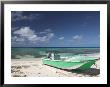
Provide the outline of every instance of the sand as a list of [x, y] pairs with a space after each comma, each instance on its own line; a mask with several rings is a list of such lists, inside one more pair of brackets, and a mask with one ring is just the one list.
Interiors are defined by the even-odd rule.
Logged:
[[100, 60], [97, 60], [96, 65], [97, 66], [93, 65], [91, 68], [91, 69], [85, 71], [75, 70], [64, 70], [55, 68], [50, 66], [44, 65], [42, 63], [41, 58], [33, 58], [29, 59], [30, 58], [26, 59], [12, 59], [11, 72], [11, 76], [14, 77], [99, 77], [100, 75]]

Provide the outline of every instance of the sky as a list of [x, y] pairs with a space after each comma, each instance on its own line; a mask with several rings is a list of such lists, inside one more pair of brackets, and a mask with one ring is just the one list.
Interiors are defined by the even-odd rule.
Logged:
[[98, 11], [12, 11], [11, 14], [11, 46], [14, 47], [99, 47], [100, 45], [100, 12]]

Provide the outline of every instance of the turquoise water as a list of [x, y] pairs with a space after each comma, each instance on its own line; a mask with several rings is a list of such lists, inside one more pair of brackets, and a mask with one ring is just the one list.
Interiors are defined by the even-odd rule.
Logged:
[[12, 47], [11, 50], [11, 58], [15, 59], [18, 58], [25, 58], [23, 57], [28, 58], [40, 58], [46, 56], [46, 55], [48, 52], [52, 52], [59, 53], [61, 55], [66, 56], [70, 56], [82, 54], [86, 54], [99, 53], [100, 52], [100, 48], [66, 48], [68, 47], [64, 48], [51, 48], [53, 47], [49, 48], [29, 48], [31, 47], [27, 48], [20, 48]]

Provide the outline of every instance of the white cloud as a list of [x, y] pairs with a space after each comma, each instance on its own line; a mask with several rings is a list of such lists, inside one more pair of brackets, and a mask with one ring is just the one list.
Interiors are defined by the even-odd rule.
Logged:
[[39, 32], [39, 34], [46, 34], [48, 32], [42, 31], [44, 32]]
[[60, 37], [59, 40], [63, 40], [64, 38], [65, 37]]
[[26, 20], [32, 20], [38, 18], [39, 14], [36, 14], [24, 15], [22, 11], [15, 11], [11, 13], [12, 22], [13, 21]]
[[12, 41], [16, 41], [17, 37], [18, 36], [14, 36], [10, 39], [12, 39]]
[[47, 42], [48, 41], [54, 36], [54, 33], [47, 33], [45, 36], [39, 37], [39, 41]]
[[75, 40], [78, 40], [82, 39], [82, 36], [80, 35], [77, 35], [73, 36], [74, 41]]
[[12, 31], [15, 30], [19, 29], [19, 27], [12, 27], [11, 29]]
[[35, 42], [40, 39], [39, 38], [37, 35], [33, 35], [25, 38], [27, 38], [27, 40], [34, 42]]
[[[39, 43], [44, 42], [42, 43], [47, 42], [54, 36], [54, 33], [50, 32], [46, 32], [45, 35], [39, 34], [40, 33], [35, 34], [37, 33], [29, 27], [24, 27], [20, 28], [20, 29], [13, 32], [14, 36], [12, 37], [12, 41], [16, 41], [20, 42], [27, 41], [30, 43]], [[44, 32], [45, 32], [45, 31], [44, 30]]]
[[12, 42], [16, 41], [16, 42], [20, 41], [21, 42], [25, 40], [25, 39], [21, 37], [13, 36], [12, 38]]
[[50, 32], [52, 32], [52, 30], [50, 29], [46, 29], [43, 31], [38, 33], [41, 34], [46, 34]]
[[75, 37], [74, 35], [70, 41], [74, 42], [75, 43], [80, 43], [82, 39], [82, 36], [80, 35], [75, 35]]
[[34, 35], [35, 34], [33, 30], [30, 29], [30, 27], [24, 27], [20, 29], [13, 32], [15, 34], [17, 34], [24, 37], [29, 37]]
[[51, 32], [53, 30], [49, 29], [44, 30], [47, 32]]
[[24, 41], [26, 40], [23, 38], [17, 38], [16, 41], [21, 41], [19, 42]]
[[53, 37], [54, 35], [54, 33], [48, 33], [47, 36], [49, 39]]

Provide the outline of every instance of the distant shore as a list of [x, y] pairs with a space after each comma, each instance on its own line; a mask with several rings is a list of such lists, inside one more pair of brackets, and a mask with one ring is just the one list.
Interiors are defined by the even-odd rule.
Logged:
[[41, 58], [30, 58], [25, 59], [12, 59], [11, 68], [11, 76], [14, 77], [99, 77], [100, 75], [100, 60], [98, 60], [96, 61], [96, 65], [93, 65], [91, 68], [91, 69], [85, 71], [71, 70], [64, 70], [55, 68], [50, 66], [44, 65], [42, 63]]

